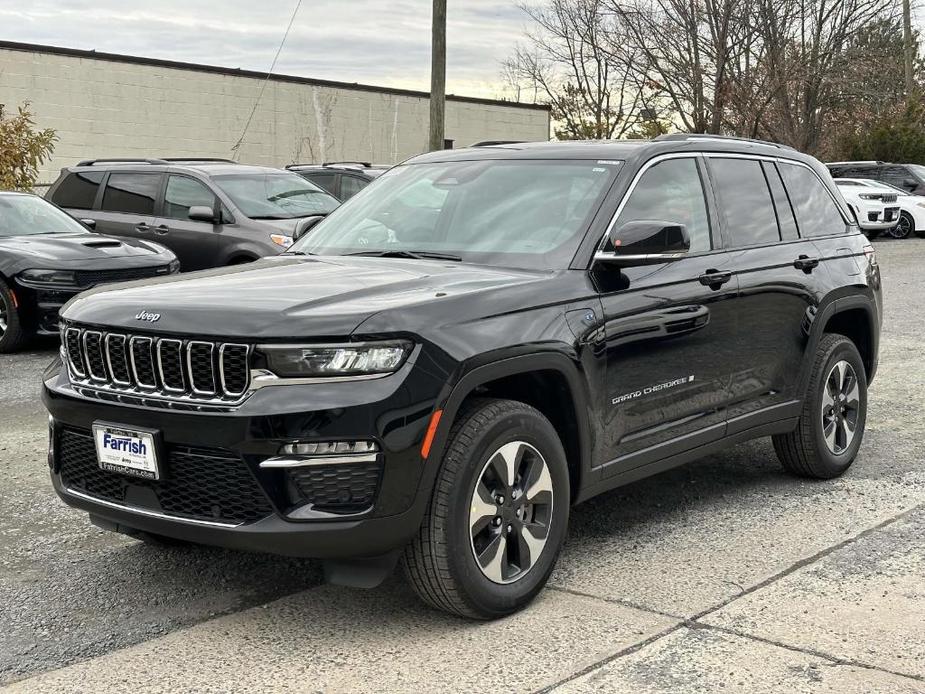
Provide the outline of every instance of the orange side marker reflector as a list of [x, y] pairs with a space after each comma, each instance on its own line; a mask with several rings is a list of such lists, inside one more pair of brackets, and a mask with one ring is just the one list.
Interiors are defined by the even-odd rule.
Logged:
[[432, 443], [438, 426], [442, 416], [443, 410], [438, 409], [434, 411], [431, 417], [431, 420], [427, 429], [421, 449], [422, 458], [427, 459], [429, 455]]
[[18, 305], [18, 300], [15, 292], [11, 289], [9, 290], [12, 298], [13, 306], [14, 309], [18, 310], [19, 306]]

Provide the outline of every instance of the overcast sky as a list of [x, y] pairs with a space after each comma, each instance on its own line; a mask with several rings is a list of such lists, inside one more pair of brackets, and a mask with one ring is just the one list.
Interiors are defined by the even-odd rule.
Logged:
[[[27, 42], [261, 70], [268, 69], [295, 5], [296, 0], [24, 0], [0, 0], [0, 39]], [[304, 0], [278, 63], [276, 72], [343, 81], [425, 90], [429, 89], [431, 0]], [[500, 95], [500, 65], [521, 35], [527, 20], [513, 0], [449, 0], [447, 93], [492, 97]]]

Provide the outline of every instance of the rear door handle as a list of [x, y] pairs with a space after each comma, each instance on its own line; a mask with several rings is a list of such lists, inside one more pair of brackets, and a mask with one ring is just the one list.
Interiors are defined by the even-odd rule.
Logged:
[[158, 225], [158, 226], [154, 228], [155, 233], [160, 234], [167, 234], [170, 230], [168, 226], [164, 225]]
[[143, 222], [135, 226], [135, 230], [141, 232], [145, 232], [149, 231], [151, 227], [147, 224], [147, 223]]
[[806, 255], [800, 255], [794, 262], [793, 264], [796, 269], [802, 270], [808, 274], [812, 272], [812, 269], [819, 265], [819, 258], [810, 257]]
[[733, 273], [730, 271], [719, 271], [711, 269], [699, 276], [699, 280], [702, 285], [708, 286], [712, 289], [717, 290], [731, 279]]

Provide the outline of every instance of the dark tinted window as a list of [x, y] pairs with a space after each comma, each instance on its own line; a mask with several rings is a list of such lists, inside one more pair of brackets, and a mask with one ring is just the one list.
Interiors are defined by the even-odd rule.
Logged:
[[886, 166], [882, 168], [880, 179], [892, 185], [908, 190], [914, 188], [917, 184], [914, 176], [903, 166]]
[[711, 250], [710, 229], [704, 194], [696, 162], [694, 158], [682, 158], [663, 161], [649, 168], [640, 179], [617, 220], [616, 228], [629, 221], [658, 220], [683, 223], [686, 227], [691, 241], [690, 253]]
[[317, 173], [312, 172], [308, 173], [302, 173], [303, 177], [333, 195], [335, 193], [336, 177], [338, 175], [334, 173], [322, 172]]
[[762, 166], [771, 191], [777, 213], [782, 240], [793, 240], [798, 238], [797, 226], [792, 207], [776, 167], [772, 163], [764, 162]]
[[109, 177], [103, 198], [102, 209], [108, 211], [150, 215], [154, 213], [154, 205], [161, 178], [159, 174], [129, 173], [112, 173]]
[[825, 187], [813, 171], [803, 166], [781, 163], [779, 168], [795, 213], [801, 236], [822, 236], [846, 232], [846, 225], [838, 207]]
[[744, 159], [722, 158], [711, 158], [710, 162], [721, 207], [725, 215], [731, 246], [736, 247], [775, 242], [781, 240], [774, 207], [768, 185], [760, 161]]
[[368, 185], [368, 181], [355, 176], [343, 174], [341, 178], [341, 199], [346, 200], [357, 193]]
[[213, 209], [215, 196], [209, 188], [199, 181], [188, 177], [171, 175], [168, 179], [165, 195], [164, 208], [164, 216], [175, 219], [188, 219], [189, 209], [194, 206], [203, 206]]
[[104, 172], [77, 172], [69, 173], [56, 189], [52, 197], [53, 202], [62, 207], [80, 209], [92, 209], [99, 186], [104, 176]]

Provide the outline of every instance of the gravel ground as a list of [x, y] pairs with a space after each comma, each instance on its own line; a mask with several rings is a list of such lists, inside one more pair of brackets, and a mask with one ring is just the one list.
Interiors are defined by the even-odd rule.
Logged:
[[925, 370], [920, 365], [922, 324], [925, 319], [925, 240], [876, 242], [884, 277], [886, 306], [879, 375], [871, 391], [867, 434], [857, 462], [842, 479], [819, 484], [783, 475], [768, 441], [755, 441], [599, 497], [573, 510], [569, 541], [548, 589], [528, 611], [490, 625], [462, 622], [422, 608], [398, 579], [368, 593], [321, 585], [317, 563], [204, 548], [155, 548], [93, 528], [84, 515], [63, 505], [50, 489], [45, 466], [46, 416], [38, 397], [39, 375], [58, 347], [49, 341], [24, 354], [0, 357], [0, 683], [22, 691], [306, 691], [522, 691], [560, 688], [564, 691], [925, 692], [925, 466]]

